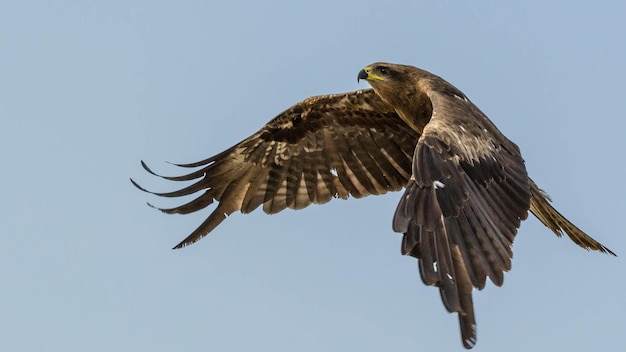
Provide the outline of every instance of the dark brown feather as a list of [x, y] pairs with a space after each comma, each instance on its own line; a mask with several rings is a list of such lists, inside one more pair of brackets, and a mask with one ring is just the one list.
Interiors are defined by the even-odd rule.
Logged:
[[570, 239], [579, 246], [588, 250], [595, 250], [616, 256], [614, 252], [592, 238], [577, 227], [568, 220], [550, 205], [550, 199], [544, 191], [542, 191], [531, 179], [531, 201], [530, 210], [545, 226], [549, 228], [560, 238], [565, 232]]

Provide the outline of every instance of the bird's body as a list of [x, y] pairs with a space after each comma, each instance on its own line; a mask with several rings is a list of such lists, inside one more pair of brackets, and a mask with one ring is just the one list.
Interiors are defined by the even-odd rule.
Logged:
[[525, 219], [529, 210], [558, 236], [564, 233], [583, 248], [614, 254], [572, 224], [552, 207], [546, 194], [528, 177], [519, 148], [501, 133], [491, 121], [459, 90], [439, 77], [411, 66], [377, 63], [363, 69], [357, 77], [367, 80], [373, 89], [341, 94], [313, 97], [296, 104], [272, 120], [256, 133], [228, 150], [198, 163], [179, 165], [200, 168], [184, 176], [164, 178], [172, 180], [199, 180], [194, 184], [178, 191], [156, 194], [170, 198], [205, 191], [198, 198], [182, 206], [162, 210], [167, 213], [190, 213], [206, 207], [215, 201], [219, 203], [209, 217], [176, 248], [193, 243], [211, 231], [233, 212], [247, 213], [262, 205], [265, 212], [275, 213], [286, 208], [301, 209], [313, 203], [323, 204], [334, 198], [359, 197], [406, 189], [393, 217], [393, 230], [403, 234], [402, 252], [418, 259], [421, 278], [425, 284], [439, 286], [443, 302], [448, 311], [458, 313], [464, 347], [470, 348], [477, 342], [472, 297], [473, 288], [483, 289], [487, 276], [499, 287], [503, 282], [503, 273], [511, 268], [511, 247], [521, 221]]

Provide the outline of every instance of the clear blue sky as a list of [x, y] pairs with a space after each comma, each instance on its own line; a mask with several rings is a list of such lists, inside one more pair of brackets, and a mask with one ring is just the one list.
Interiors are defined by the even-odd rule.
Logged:
[[456, 316], [445, 313], [437, 289], [422, 285], [413, 258], [400, 256], [400, 236], [391, 231], [391, 219], [400, 194], [345, 201], [267, 216], [261, 212], [233, 215], [204, 240], [183, 250], [170, 250], [208, 215], [168, 216], [146, 206], [146, 200], [161, 206], [178, 204], [142, 193], [129, 184], [129, 176], [153, 190], [169, 190], [177, 186], [144, 173], [138, 162], [143, 158], [158, 172], [175, 175], [178, 171], [163, 161], [190, 162], [206, 158], [240, 141], [288, 106], [311, 95], [349, 91], [367, 87], [356, 82], [357, 71], [372, 61], [412, 64], [442, 76], [466, 93], [522, 150], [531, 176], [551, 194], [559, 211], [621, 256], [617, 258], [581, 250], [567, 239], [559, 239], [533, 218], [523, 223], [514, 246], [514, 263], [501, 289], [490, 285], [474, 295], [478, 322], [478, 351], [626, 351], [625, 208], [626, 57], [624, 7], [620, 2], [404, 1], [402, 5], [375, 1], [310, 1], [305, 4], [270, 1], [219, 5], [203, 1], [5, 1], [0, 7], [0, 147], [2, 158], [0, 219], [2, 299], [0, 305], [0, 350], [13, 351], [462, 351]]

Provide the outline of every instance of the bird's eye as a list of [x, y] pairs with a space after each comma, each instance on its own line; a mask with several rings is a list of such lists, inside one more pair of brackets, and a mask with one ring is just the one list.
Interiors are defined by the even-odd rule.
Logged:
[[379, 70], [381, 74], [387, 74], [389, 73], [389, 69], [387, 67], [383, 66], [384, 67], [380, 67]]

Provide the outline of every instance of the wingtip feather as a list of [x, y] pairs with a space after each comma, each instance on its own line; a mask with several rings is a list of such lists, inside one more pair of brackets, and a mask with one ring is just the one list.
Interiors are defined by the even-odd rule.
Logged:
[[147, 193], [152, 193], [141, 186], [135, 181], [131, 178], [130, 179], [131, 183], [137, 188], [142, 191], [146, 192]]
[[176, 245], [173, 249], [179, 249], [192, 244], [198, 241], [204, 237], [219, 225], [227, 216], [234, 211], [226, 211], [220, 204], [209, 216], [205, 221], [188, 236], [182, 241]]

